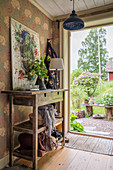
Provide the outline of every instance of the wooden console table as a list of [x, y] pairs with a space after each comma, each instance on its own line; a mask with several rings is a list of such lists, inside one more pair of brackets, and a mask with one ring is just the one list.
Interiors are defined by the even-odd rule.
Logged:
[[[10, 127], [10, 153], [9, 160], [10, 166], [13, 166], [13, 156], [15, 156], [33, 161], [33, 168], [34, 170], [38, 170], [38, 155], [37, 157], [38, 151], [38, 134], [43, 131], [46, 130], [46, 127], [39, 127], [38, 124], [38, 107], [41, 106], [53, 103], [59, 102], [63, 102], [62, 107], [63, 105], [62, 112], [62, 118], [56, 121], [56, 123], [57, 125], [62, 123], [62, 128], [63, 138], [59, 141], [62, 142], [62, 146], [64, 146], [65, 140], [64, 141], [65, 135], [65, 119], [64, 100], [64, 95], [65, 91], [69, 91], [66, 89], [57, 89], [53, 90], [49, 89], [48, 90], [36, 91], [12, 91], [14, 90], [6, 91], [2, 91], [2, 93], [4, 93], [8, 95], [9, 97], [10, 115], [9, 113]], [[14, 131], [16, 131], [28, 133], [33, 134], [33, 157], [25, 156], [27, 155], [22, 155], [18, 152], [18, 148], [15, 149], [14, 146]], [[20, 123], [14, 124], [13, 120], [14, 114], [14, 105], [18, 105], [31, 106], [33, 107], [33, 126], [31, 125], [29, 121], [27, 121]]]
[[85, 106], [86, 106], [86, 111], [91, 117], [93, 114], [93, 107], [104, 107], [105, 108], [106, 116], [107, 121], [108, 120], [112, 120], [113, 106], [105, 106], [101, 104], [81, 104]]

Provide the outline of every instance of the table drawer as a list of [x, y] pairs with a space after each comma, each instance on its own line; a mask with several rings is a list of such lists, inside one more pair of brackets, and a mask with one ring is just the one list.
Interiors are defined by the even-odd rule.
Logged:
[[58, 102], [63, 100], [63, 92], [55, 92], [53, 93], [49, 93], [39, 94], [38, 97], [38, 105], [46, 105], [48, 102], [48, 104]]

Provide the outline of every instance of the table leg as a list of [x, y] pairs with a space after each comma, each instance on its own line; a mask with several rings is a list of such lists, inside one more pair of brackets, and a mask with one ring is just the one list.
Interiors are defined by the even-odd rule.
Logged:
[[106, 118], [108, 120], [112, 120], [112, 108], [106, 108], [105, 106]]
[[38, 152], [38, 136], [37, 132], [38, 126], [38, 103], [37, 105], [38, 101], [38, 94], [37, 94], [33, 96], [33, 170], [38, 170], [38, 162], [37, 158]]
[[9, 103], [10, 101], [9, 106], [9, 111], [10, 111], [9, 115], [10, 129], [10, 143], [9, 148], [10, 146], [9, 151], [9, 166], [11, 166], [12, 168], [14, 161], [13, 157], [14, 145], [14, 138], [13, 123], [14, 110], [13, 101], [13, 96], [9, 96]]
[[93, 107], [91, 106], [86, 106], [86, 113], [88, 113], [88, 115], [92, 116], [93, 114]]

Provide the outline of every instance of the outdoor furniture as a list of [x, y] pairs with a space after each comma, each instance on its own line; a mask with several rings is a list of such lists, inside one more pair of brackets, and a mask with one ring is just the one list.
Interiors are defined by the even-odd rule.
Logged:
[[93, 114], [93, 107], [104, 107], [105, 108], [106, 116], [107, 121], [108, 120], [112, 120], [113, 106], [113, 105], [111, 106], [105, 106], [102, 104], [81, 104], [85, 106], [86, 106], [86, 111], [88, 114], [88, 115], [92, 116]]

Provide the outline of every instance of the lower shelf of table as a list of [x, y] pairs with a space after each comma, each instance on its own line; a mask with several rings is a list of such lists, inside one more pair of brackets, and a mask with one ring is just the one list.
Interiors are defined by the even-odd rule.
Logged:
[[[33, 157], [25, 155], [20, 153], [20, 147], [16, 148], [13, 152], [13, 156], [14, 156], [25, 159], [32, 161], [33, 159]], [[57, 141], [57, 144], [60, 143], [64, 142], [63, 141], [63, 137]], [[37, 160], [41, 159], [43, 157], [37, 157]], [[45, 152], [43, 156], [49, 152], [51, 151], [46, 151], [48, 152]], [[52, 149], [52, 151], [53, 151], [53, 150]]]

